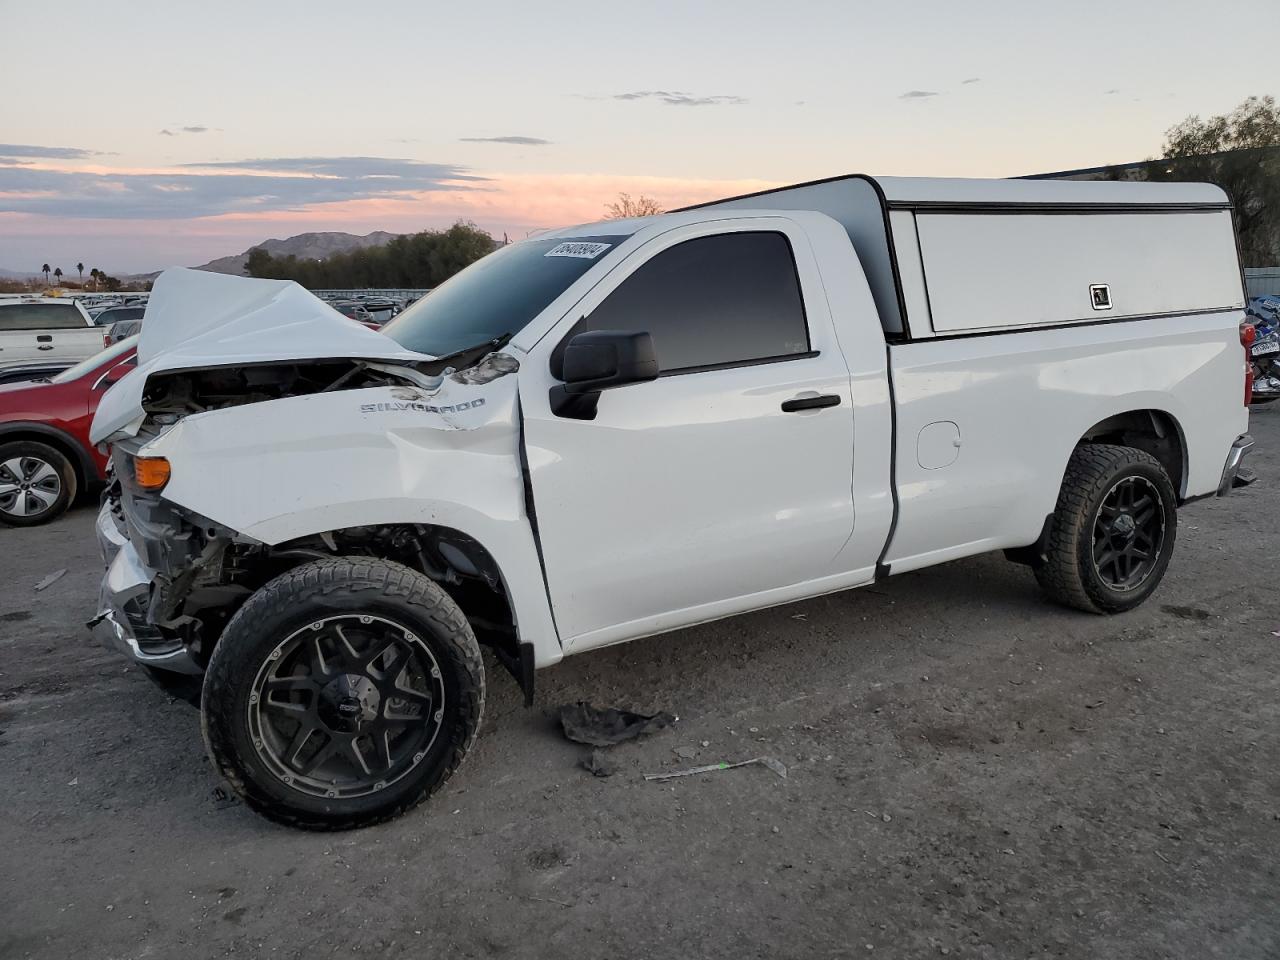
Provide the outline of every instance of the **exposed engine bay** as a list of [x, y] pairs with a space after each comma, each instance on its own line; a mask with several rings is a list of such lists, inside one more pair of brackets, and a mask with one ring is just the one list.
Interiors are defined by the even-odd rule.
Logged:
[[147, 381], [142, 400], [143, 409], [157, 425], [164, 425], [195, 413], [297, 396], [381, 386], [412, 385], [415, 381], [413, 371], [406, 368], [392, 372], [395, 368], [346, 359], [298, 363], [279, 363], [240, 367], [228, 366], [153, 374]]

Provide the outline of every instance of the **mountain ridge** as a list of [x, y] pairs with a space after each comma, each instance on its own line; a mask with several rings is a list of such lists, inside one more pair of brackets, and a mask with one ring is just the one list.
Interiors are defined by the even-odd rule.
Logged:
[[[307, 232], [281, 239], [271, 238], [255, 244], [238, 254], [219, 257], [193, 268], [205, 271], [236, 276], [249, 276], [245, 268], [251, 250], [262, 248], [275, 257], [295, 256], [301, 259], [323, 259], [329, 256], [364, 248], [384, 245], [401, 234], [378, 230], [365, 235], [357, 235], [340, 231], [317, 231]], [[0, 280], [42, 280], [40, 271], [18, 271], [0, 268]], [[117, 275], [122, 282], [131, 283], [154, 280], [163, 271], [153, 271], [144, 273], [122, 273]], [[77, 279], [77, 275], [73, 273], [67, 279]]]
[[271, 238], [252, 246], [239, 254], [217, 258], [194, 268], [205, 271], [247, 277], [245, 266], [251, 251], [260, 248], [275, 257], [295, 256], [301, 259], [322, 259], [335, 254], [370, 247], [384, 245], [399, 235], [384, 231], [374, 231], [363, 236], [337, 231], [305, 232], [285, 239]]

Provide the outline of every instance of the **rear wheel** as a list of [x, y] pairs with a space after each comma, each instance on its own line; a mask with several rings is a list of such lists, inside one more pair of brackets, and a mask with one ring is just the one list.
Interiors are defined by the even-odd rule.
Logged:
[[0, 522], [15, 526], [34, 526], [52, 521], [66, 511], [76, 493], [76, 476], [73, 466], [66, 456], [54, 447], [35, 441], [16, 441], [0, 444]]
[[472, 744], [481, 720], [485, 689], [479, 647], [465, 617], [443, 590], [421, 574], [396, 563], [355, 558], [311, 562], [281, 576], [253, 595], [230, 621], [209, 662], [202, 698], [206, 742], [214, 763], [250, 806], [272, 819], [310, 829], [344, 829], [365, 826], [395, 817], [425, 799], [453, 773]]
[[1138, 606], [1155, 590], [1165, 573], [1173, 551], [1176, 531], [1176, 494], [1162, 464], [1146, 453], [1129, 447], [1101, 444], [1084, 444], [1076, 448], [1069, 461], [1050, 530], [1046, 562], [1034, 569], [1040, 585], [1055, 601], [1090, 612], [1116, 613]]

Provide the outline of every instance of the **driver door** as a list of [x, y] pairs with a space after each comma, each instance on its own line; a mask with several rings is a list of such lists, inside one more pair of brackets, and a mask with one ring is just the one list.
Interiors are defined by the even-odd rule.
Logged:
[[[769, 216], [676, 228], [648, 242], [617, 266], [535, 349], [520, 377], [526, 447], [537, 523], [555, 619], [566, 651], [607, 644], [791, 598], [778, 592], [841, 572], [836, 559], [853, 532], [853, 419], [849, 372], [833, 335], [824, 292], [804, 236], [790, 220]], [[547, 396], [560, 382], [559, 355], [575, 333], [597, 330], [648, 331], [661, 364], [658, 379], [601, 391], [593, 420], [557, 414]]]

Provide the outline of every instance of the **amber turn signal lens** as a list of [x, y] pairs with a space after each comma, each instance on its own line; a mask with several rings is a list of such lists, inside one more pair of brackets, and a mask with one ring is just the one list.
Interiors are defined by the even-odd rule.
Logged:
[[165, 486], [170, 478], [171, 471], [169, 462], [165, 458], [157, 457], [137, 457], [134, 462], [136, 483], [142, 488], [149, 490], [157, 490]]

